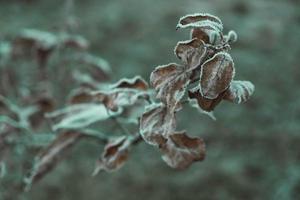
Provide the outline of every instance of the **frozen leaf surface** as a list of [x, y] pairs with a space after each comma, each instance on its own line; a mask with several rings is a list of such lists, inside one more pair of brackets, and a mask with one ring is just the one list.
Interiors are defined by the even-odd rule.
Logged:
[[177, 29], [180, 28], [192, 28], [191, 34], [191, 38], [197, 38], [204, 41], [205, 43], [216, 44], [220, 43], [222, 41], [223, 37], [222, 30], [223, 32], [223, 25], [221, 21], [218, 17], [209, 14], [203, 13], [197, 13], [199, 14], [187, 15], [181, 18], [180, 19], [177, 25]]
[[200, 78], [200, 92], [202, 96], [208, 99], [213, 99], [217, 98], [219, 94], [225, 91], [229, 86], [234, 76], [235, 72], [233, 61], [230, 55], [226, 53], [222, 52], [218, 52], [220, 53], [215, 54], [212, 58], [208, 60], [203, 64], [201, 73]]
[[106, 145], [103, 153], [97, 162], [97, 164], [93, 174], [94, 175], [98, 174], [101, 170], [105, 170], [105, 171], [109, 172], [117, 170], [122, 167], [127, 160], [129, 155], [129, 148], [131, 143], [128, 137], [123, 136], [112, 139], [107, 145]]
[[169, 64], [156, 67], [154, 71], [152, 72], [150, 77], [150, 81], [152, 85], [155, 89], [157, 94], [156, 97], [162, 101], [168, 108], [171, 112], [176, 110], [180, 105], [179, 103], [182, 98], [184, 95], [186, 88], [190, 81], [188, 76], [183, 66], [181, 66], [175, 63], [171, 63]]
[[224, 99], [230, 101], [234, 103], [242, 103], [246, 101], [250, 98], [253, 93], [255, 89], [254, 85], [249, 81], [232, 81], [229, 88], [224, 97]]
[[74, 129], [83, 128], [88, 126], [96, 122], [105, 120], [111, 117], [119, 114], [120, 113], [112, 112], [107, 112], [107, 110], [105, 106], [101, 104], [94, 104], [91, 103], [87, 104], [75, 104], [63, 109], [55, 111], [46, 115], [48, 118], [59, 119], [59, 121], [52, 126], [53, 130], [64, 129]]
[[191, 40], [178, 42], [176, 46], [174, 51], [177, 57], [185, 64], [187, 69], [190, 70], [192, 70], [196, 68], [201, 65], [204, 61], [205, 57], [206, 57], [207, 49], [203, 41], [196, 38], [195, 38]]
[[174, 133], [169, 135], [168, 141], [161, 147], [163, 154], [162, 158], [170, 167], [178, 169], [184, 169], [191, 165], [194, 162], [203, 160], [205, 157], [205, 146], [204, 141], [200, 138], [197, 137], [193, 138], [189, 137], [185, 132], [176, 132]]
[[148, 106], [142, 116], [140, 122], [140, 132], [144, 140], [151, 145], [160, 146], [166, 142], [166, 136], [176, 128], [176, 123], [174, 117], [174, 115], [170, 115], [167, 111], [167, 108], [162, 104], [155, 104]]

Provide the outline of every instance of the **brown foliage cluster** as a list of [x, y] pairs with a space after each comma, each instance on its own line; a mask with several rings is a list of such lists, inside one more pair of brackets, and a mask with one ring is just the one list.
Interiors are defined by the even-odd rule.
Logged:
[[[8, 121], [10, 126], [16, 129], [22, 128], [27, 130], [33, 128], [29, 124], [32, 114], [39, 113], [35, 121], [40, 118], [51, 123], [52, 130], [59, 133], [55, 139], [42, 149], [36, 158], [34, 165], [29, 175], [25, 180], [28, 186], [40, 179], [47, 173], [63, 158], [66, 151], [84, 138], [92, 138], [105, 144], [104, 150], [97, 161], [93, 175], [103, 170], [109, 172], [119, 169], [128, 158], [131, 147], [138, 143], [143, 141], [158, 148], [162, 154], [162, 158], [171, 168], [182, 169], [186, 168], [196, 161], [202, 161], [205, 157], [205, 144], [202, 138], [189, 136], [184, 130], [177, 130], [176, 114], [183, 109], [183, 104], [188, 103], [204, 113], [210, 114], [222, 100], [238, 103], [246, 102], [255, 90], [251, 82], [234, 80], [235, 72], [234, 62], [229, 53], [231, 43], [237, 41], [237, 34], [231, 30], [227, 35], [223, 35], [223, 24], [219, 18], [209, 14], [194, 14], [182, 17], [178, 22], [177, 29], [191, 29], [191, 38], [186, 41], [179, 41], [173, 51], [182, 64], [172, 63], [156, 67], [150, 77], [150, 84], [155, 91], [152, 91], [146, 81], [139, 76], [128, 79], [124, 78], [113, 84], [100, 81], [109, 77], [109, 68], [102, 59], [86, 54], [77, 54], [78, 62], [91, 67], [90, 75], [75, 73], [74, 78], [80, 83], [80, 87], [73, 90], [68, 97], [65, 108], [54, 110], [54, 104], [51, 98], [40, 98], [31, 110], [12, 112], [18, 115], [18, 121]], [[88, 42], [79, 37], [64, 35], [56, 35], [34, 31], [27, 31], [15, 40], [12, 55], [17, 56], [24, 53], [24, 49], [32, 49], [37, 57], [37, 62], [40, 68], [44, 68], [53, 52], [57, 49], [64, 47], [78, 48], [84, 51], [88, 46]], [[112, 136], [102, 133], [93, 126], [103, 120], [111, 120], [123, 131], [124, 135]], [[126, 129], [125, 124], [134, 124], [139, 126], [134, 131]], [[1, 96], [2, 108], [9, 107], [9, 103]], [[16, 110], [12, 105], [10, 110]], [[39, 109], [35, 110], [37, 104]]]
[[182, 100], [188, 92], [188, 101], [195, 106], [195, 100], [199, 109], [207, 112], [211, 112], [223, 100], [240, 103], [246, 101], [252, 94], [254, 90], [254, 86], [248, 81], [234, 81], [235, 71], [234, 63], [228, 52], [230, 49], [230, 43], [236, 41], [237, 37], [235, 31], [230, 31], [227, 35], [223, 35], [223, 24], [219, 18], [209, 14], [195, 14], [182, 17], [178, 22], [177, 29], [186, 28], [191, 28], [191, 39], [187, 41], [178, 42], [174, 51], [175, 55], [181, 60], [182, 64], [171, 63], [166, 65], [158, 66], [151, 74], [150, 81], [156, 92], [156, 98], [162, 102], [149, 106], [141, 118], [141, 134], [146, 142], [159, 148], [163, 154], [162, 158], [169, 166], [180, 169], [188, 167], [192, 162], [203, 160], [205, 156], [205, 145], [202, 139], [197, 137], [193, 138], [187, 135], [185, 131], [176, 131], [176, 113], [182, 109]]

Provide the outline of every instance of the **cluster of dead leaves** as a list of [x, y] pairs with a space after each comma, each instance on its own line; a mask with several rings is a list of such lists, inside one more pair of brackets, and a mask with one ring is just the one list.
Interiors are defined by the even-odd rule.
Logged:
[[150, 98], [148, 90], [148, 83], [139, 76], [129, 79], [123, 79], [114, 84], [105, 84], [101, 90], [93, 90], [89, 87], [84, 88], [76, 93], [69, 97], [69, 106], [53, 112], [47, 113], [46, 117], [53, 121], [52, 129], [60, 132], [55, 140], [48, 145], [37, 157], [32, 171], [26, 181], [28, 187], [49, 172], [64, 156], [66, 152], [80, 140], [86, 138], [93, 138], [106, 144], [103, 153], [98, 160], [93, 174], [96, 175], [99, 171], [104, 170], [110, 172], [120, 168], [128, 158], [130, 146], [135, 143], [140, 139], [140, 134], [133, 134], [115, 137], [106, 134], [100, 135], [98, 130], [92, 131], [88, 127], [97, 122], [121, 117], [127, 114], [129, 110], [138, 106], [140, 102], [148, 102]]
[[[223, 25], [220, 19], [210, 14], [195, 14], [181, 17], [176, 29], [191, 28], [191, 39], [186, 41], [179, 41], [173, 51], [182, 64], [172, 63], [156, 67], [150, 77], [150, 82], [155, 91], [155, 97], [160, 103], [153, 103], [152, 92], [149, 88], [147, 82], [139, 76], [128, 79], [122, 79], [114, 84], [100, 83], [94, 79], [102, 79], [109, 74], [109, 66], [102, 59], [89, 55], [79, 56], [77, 60], [83, 64], [88, 64], [95, 69], [91, 76], [80, 73], [74, 73], [74, 77], [80, 82], [80, 88], [75, 89], [68, 97], [68, 105], [64, 108], [53, 111], [52, 99], [42, 98], [33, 105], [39, 106], [20, 113], [17, 125], [24, 128], [28, 128], [28, 116], [39, 109], [52, 123], [52, 130], [58, 132], [56, 138], [49, 143], [36, 158], [34, 166], [29, 176], [25, 179], [28, 187], [53, 169], [58, 162], [63, 159], [67, 151], [83, 138], [93, 138], [105, 143], [104, 150], [97, 162], [94, 175], [103, 170], [109, 172], [119, 169], [129, 157], [130, 148], [142, 139], [147, 143], [160, 149], [164, 161], [170, 166], [177, 169], [182, 169], [186, 168], [196, 161], [202, 161], [205, 157], [205, 144], [202, 138], [189, 136], [185, 131], [177, 130], [176, 113], [183, 109], [183, 102], [188, 102], [193, 106], [204, 112], [211, 113], [222, 100], [238, 103], [246, 102], [255, 90], [252, 83], [248, 81], [234, 81], [235, 71], [233, 60], [228, 52], [231, 43], [237, 41], [237, 34], [231, 30], [227, 35], [223, 35]], [[24, 53], [24, 49], [33, 49], [38, 55], [39, 65], [45, 65], [50, 54], [57, 48], [63, 46], [84, 49], [89, 45], [83, 39], [71, 37], [65, 37], [37, 31], [27, 30], [18, 37], [14, 43], [13, 55]], [[139, 123], [139, 133], [131, 133], [113, 137], [90, 128], [95, 123], [110, 119], [115, 120], [120, 126], [119, 118], [131, 123]]]
[[174, 51], [176, 56], [181, 60], [182, 64], [171, 63], [166, 65], [158, 66], [151, 74], [150, 81], [156, 92], [156, 97], [161, 103], [150, 105], [142, 116], [140, 122], [140, 131], [143, 138], [146, 142], [157, 147], [161, 150], [163, 160], [170, 166], [174, 168], [181, 169], [188, 167], [192, 162], [203, 160], [205, 156], [205, 145], [202, 139], [198, 137], [193, 138], [187, 135], [185, 131], [176, 131], [176, 114], [182, 107], [182, 100], [188, 92], [188, 99], [192, 105], [198, 104], [199, 109], [210, 113], [223, 99], [233, 102], [239, 103], [247, 101], [254, 91], [254, 87], [252, 83], [248, 81], [234, 81], [235, 69], [233, 60], [228, 52], [230, 49], [230, 43], [236, 41], [237, 37], [235, 31], [230, 31], [227, 35], [223, 35], [223, 24], [219, 18], [209, 14], [195, 14], [182, 17], [178, 22], [177, 29], [187, 28], [191, 28], [191, 39], [187, 41], [182, 41], [177, 44]]

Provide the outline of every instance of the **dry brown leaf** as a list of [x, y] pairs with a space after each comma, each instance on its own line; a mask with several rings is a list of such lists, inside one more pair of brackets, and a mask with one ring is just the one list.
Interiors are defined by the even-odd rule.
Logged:
[[220, 43], [223, 39], [223, 35], [222, 33], [223, 29], [223, 25], [221, 21], [218, 17], [209, 14], [201, 13], [199, 14], [187, 15], [181, 18], [180, 19], [178, 23], [177, 28], [192, 28], [191, 34], [191, 38], [197, 38], [204, 41], [205, 43], [216, 44]]
[[178, 169], [184, 169], [191, 165], [194, 162], [203, 160], [205, 157], [205, 145], [203, 139], [202, 139], [198, 137], [192, 138], [188, 136], [187, 136], [186, 132], [182, 131], [184, 132], [176, 132], [172, 134], [170, 134], [167, 141], [161, 148], [163, 154], [162, 158], [170, 167]]
[[30, 175], [25, 181], [27, 185], [27, 189], [30, 189], [31, 184], [35, 183], [43, 177], [54, 168], [59, 161], [64, 158], [66, 152], [83, 136], [79, 133], [75, 132], [65, 132], [60, 134], [59, 134], [56, 139], [45, 148], [37, 157], [33, 168]]
[[200, 77], [200, 92], [202, 96], [208, 99], [214, 99], [218, 97], [220, 93], [224, 92], [229, 86], [234, 76], [235, 72], [233, 60], [229, 54], [224, 52], [220, 52], [216, 54], [212, 57], [212, 58], [208, 60], [202, 65]]
[[199, 89], [196, 88], [189, 91], [188, 92], [189, 98], [192, 99], [196, 99], [199, 106], [199, 107], [205, 111], [209, 112], [213, 111], [216, 106], [222, 101], [224, 94], [225, 96], [226, 91], [218, 95], [218, 97], [214, 99], [208, 99], [202, 96], [199, 90]]
[[162, 104], [161, 103], [159, 104], [153, 104], [147, 107], [140, 120], [140, 133], [143, 138], [147, 143], [158, 147], [162, 145], [166, 142], [166, 138], [169, 133], [174, 131], [176, 127], [176, 123], [174, 114], [171, 113], [171, 114], [167, 112], [167, 108]]
[[187, 26], [197, 27], [198, 26], [209, 22], [213, 24], [217, 28], [221, 31], [223, 30], [223, 25], [221, 20], [217, 17], [213, 15], [206, 13], [197, 13], [195, 14], [187, 15], [180, 18], [180, 19], [177, 26], [179, 28], [184, 28]]
[[176, 46], [174, 51], [176, 56], [186, 65], [187, 70], [193, 70], [201, 65], [206, 57], [206, 53], [207, 49], [203, 41], [196, 38], [195, 38], [191, 40], [178, 42]]
[[97, 162], [96, 167], [93, 173], [93, 176], [97, 174], [102, 170], [109, 172], [117, 170], [122, 167], [127, 160], [129, 155], [129, 148], [131, 144], [131, 142], [128, 137], [124, 136], [120, 136], [111, 140], [105, 147], [104, 151], [101, 156]]
[[242, 103], [248, 100], [253, 93], [255, 89], [254, 85], [249, 81], [232, 81], [229, 88], [226, 93], [224, 97], [224, 99], [230, 101], [234, 103]]
[[174, 112], [176, 110], [180, 107], [180, 101], [184, 95], [186, 88], [190, 81], [189, 78], [189, 74], [187, 73], [186, 72], [184, 67], [179, 65], [175, 63], [171, 63], [169, 64], [156, 67], [154, 71], [152, 72], [150, 77], [150, 81], [152, 85], [155, 89], [157, 94], [156, 93], [156, 98], [160, 99], [168, 108], [170, 112]]
[[148, 89], [148, 85], [146, 81], [142, 78], [139, 76], [135, 76], [135, 77], [130, 79], [124, 78], [118, 81], [118, 82], [111, 86], [111, 88], [127, 88], [141, 90], [146, 90]]

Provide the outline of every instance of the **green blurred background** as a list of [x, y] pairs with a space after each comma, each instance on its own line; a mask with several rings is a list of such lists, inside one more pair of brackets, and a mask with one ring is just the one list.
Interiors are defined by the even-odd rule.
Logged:
[[[218, 121], [214, 121], [190, 108], [179, 116], [181, 123], [180, 128], [187, 129], [189, 133], [203, 137], [207, 145], [207, 156], [205, 161], [196, 163], [186, 170], [178, 171], [170, 168], [161, 160], [159, 151], [144, 143], [140, 144], [131, 152], [130, 159], [121, 170], [114, 173], [102, 173], [95, 177], [91, 177], [95, 160], [103, 150], [93, 143], [84, 142], [77, 146], [70, 155], [30, 191], [22, 195], [20, 199], [41, 200], [97, 200], [101, 199], [124, 200], [137, 200], [170, 199], [174, 200], [247, 199], [276, 199], [281, 200], [300, 199], [300, 66], [299, 62], [300, 48], [300, 2], [296, 0], [171, 0], [167, 1], [125, 0], [75, 0], [72, 13], [78, 23], [77, 32], [91, 41], [91, 51], [107, 60], [112, 66], [113, 74], [112, 81], [139, 74], [147, 80], [155, 66], [178, 61], [172, 51], [178, 40], [188, 40], [189, 31], [174, 31], [179, 17], [188, 13], [205, 12], [220, 16], [225, 26], [225, 32], [233, 29], [239, 34], [238, 42], [232, 45], [231, 55], [234, 59], [237, 73], [236, 79], [252, 81], [256, 87], [254, 95], [246, 104], [236, 105], [224, 102], [214, 111]], [[66, 11], [65, 1], [60, 0], [18, 0], [0, 0], [0, 39], [14, 34], [24, 28], [32, 28], [51, 31], [60, 27], [70, 11]]]

